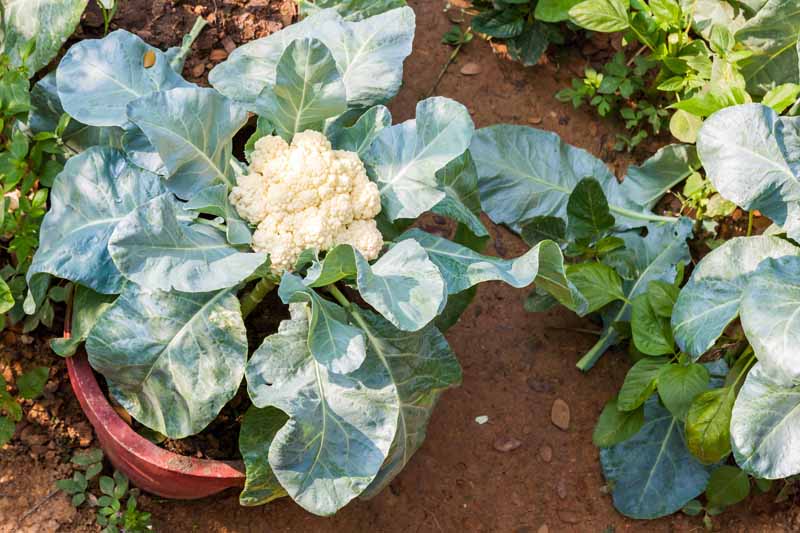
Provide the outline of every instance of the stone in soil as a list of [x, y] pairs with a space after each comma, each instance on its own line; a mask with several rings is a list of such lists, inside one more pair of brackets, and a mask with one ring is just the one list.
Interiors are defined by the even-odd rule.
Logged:
[[479, 74], [482, 70], [481, 66], [476, 63], [471, 62], [464, 64], [460, 70], [460, 74], [470, 76]]
[[543, 462], [548, 463], [552, 461], [553, 455], [553, 449], [548, 445], [543, 445], [539, 451], [539, 456]]
[[567, 403], [559, 398], [554, 401], [551, 410], [551, 419], [554, 425], [560, 429], [565, 431], [568, 430], [570, 423], [570, 409]]
[[496, 439], [493, 445], [495, 450], [502, 453], [506, 453], [515, 450], [521, 446], [522, 442], [517, 439], [513, 437], [505, 436], [501, 436]]
[[547, 524], [542, 524], [537, 531], [537, 533], [549, 533], [549, 528]]

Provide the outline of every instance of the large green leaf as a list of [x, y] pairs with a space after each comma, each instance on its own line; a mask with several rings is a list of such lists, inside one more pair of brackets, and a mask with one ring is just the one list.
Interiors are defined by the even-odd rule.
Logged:
[[622, 280], [615, 270], [607, 265], [596, 262], [572, 263], [566, 268], [567, 279], [587, 301], [588, 305], [586, 313], [593, 312], [616, 300], [625, 300], [622, 284]]
[[[745, 18], [743, 13], [733, 5], [724, 0], [681, 0], [681, 6], [684, 12], [689, 13], [693, 8], [694, 12], [692, 23], [692, 28], [706, 40], [710, 39], [712, 29], [714, 25], [720, 25], [725, 27], [734, 32], [740, 28], [745, 22]], [[756, 0], [763, 4], [767, 0]], [[742, 5], [747, 2], [741, 2]]]
[[536, 4], [534, 14], [537, 19], [546, 22], [561, 22], [569, 20], [569, 10], [577, 4], [581, 3], [582, 0], [539, 0]]
[[236, 394], [244, 373], [248, 347], [245, 328], [236, 296], [230, 289], [211, 293], [145, 292], [130, 283], [111, 307], [100, 317], [86, 341], [86, 348], [91, 366], [106, 378], [111, 395], [139, 422], [171, 438], [183, 438], [201, 431], [216, 418], [223, 406]]
[[705, 121], [698, 135], [697, 148], [708, 177], [723, 197], [748, 210], [758, 209], [786, 231], [790, 237], [800, 237], [800, 181], [796, 178], [800, 167], [800, 144], [797, 133], [800, 128], [800, 117], [781, 117], [770, 108], [760, 104], [746, 104], [720, 110]]
[[282, 277], [279, 289], [279, 295], [284, 303], [307, 302], [310, 306], [308, 347], [315, 359], [329, 371], [339, 374], [347, 374], [359, 368], [366, 357], [366, 348], [363, 334], [359, 329], [348, 325], [345, 310], [335, 303], [322, 298], [311, 288], [307, 287], [299, 277], [287, 272]]
[[601, 236], [612, 228], [615, 222], [614, 217], [610, 214], [610, 210], [601, 185], [596, 179], [589, 177], [579, 181], [570, 195], [567, 204], [567, 229], [570, 235], [577, 239], [589, 239]]
[[486, 36], [501, 39], [512, 38], [522, 33], [525, 25], [526, 17], [519, 11], [511, 8], [499, 10], [489, 10], [483, 11], [478, 14], [472, 19], [471, 24], [473, 30]]
[[367, 107], [387, 101], [397, 93], [402, 80], [402, 62], [410, 54], [415, 26], [414, 12], [407, 6], [354, 22], [346, 21], [332, 9], [322, 10], [299, 22], [263, 38], [252, 41], [236, 49], [226, 61], [216, 66], [209, 74], [209, 82], [223, 94], [237, 101], [252, 104], [264, 88], [275, 84], [277, 65], [283, 52], [293, 40], [308, 37], [318, 39], [330, 50], [343, 77], [347, 92], [347, 104], [352, 107]]
[[249, 395], [255, 406], [262, 408], [274, 406], [286, 413], [290, 419], [275, 435], [269, 448], [268, 460], [276, 478], [291, 497], [308, 511], [321, 515], [333, 514], [366, 489], [376, 476], [388, 454], [397, 429], [400, 407], [397, 401], [397, 390], [389, 371], [375, 352], [369, 350], [363, 365], [355, 372], [345, 375], [331, 373], [312, 356], [307, 346], [308, 326], [306, 304], [291, 304], [292, 319], [281, 322], [278, 332], [266, 338], [249, 360], [246, 371]]
[[235, 183], [235, 174], [231, 164], [232, 150], [232, 138], [247, 121], [247, 112], [240, 106], [211, 89], [197, 88], [178, 88], [143, 97], [128, 105], [128, 118], [142, 130], [157, 150], [170, 174], [166, 185], [181, 198], [188, 199], [196, 192], [212, 184], [223, 183], [231, 188]]
[[632, 302], [631, 330], [635, 347], [642, 353], [655, 356], [674, 353], [674, 341], [670, 325], [669, 318], [659, 316], [651, 304], [648, 294], [639, 294]]
[[478, 170], [481, 201], [483, 208], [495, 223], [505, 224], [517, 230], [523, 222], [537, 216], [554, 216], [566, 219], [568, 199], [576, 185], [585, 177], [593, 177], [600, 183], [612, 213], [620, 227], [643, 226], [651, 215], [642, 211], [643, 207], [630, 198], [604, 163], [587, 152], [564, 143], [556, 134], [524, 126], [496, 125], [477, 130], [470, 147]]
[[732, 446], [735, 459], [740, 468], [758, 478], [773, 479], [786, 478], [800, 473], [800, 450], [796, 445], [800, 436], [800, 386], [785, 380], [777, 381], [768, 375], [761, 363], [757, 363], [748, 374], [735, 402], [730, 425]]
[[673, 282], [677, 273], [677, 264], [690, 262], [689, 248], [686, 241], [692, 234], [692, 220], [683, 217], [677, 224], [649, 224], [647, 230], [647, 236], [643, 237], [637, 232], [627, 232], [619, 235], [625, 241], [625, 248], [611, 253], [606, 258], [607, 263], [618, 262], [622, 265], [617, 270], [625, 270], [623, 277], [623, 289], [627, 301], [605, 312], [603, 317], [604, 331], [600, 338], [579, 363], [579, 368], [586, 370], [612, 345], [620, 338], [611, 324], [621, 321], [629, 320], [631, 316], [630, 302], [639, 295], [646, 292], [651, 281], [659, 280], [669, 283]]
[[665, 193], [684, 180], [699, 166], [699, 160], [694, 146], [683, 144], [671, 144], [660, 149], [640, 166], [629, 165], [624, 181], [627, 195], [633, 199], [640, 205], [644, 206], [648, 209], [652, 209]]
[[481, 206], [479, 193], [477, 172], [470, 153], [466, 151], [462, 155], [451, 161], [443, 168], [437, 171], [435, 175], [438, 186], [444, 193], [444, 198], [431, 209], [432, 212], [449, 217], [463, 224], [475, 235], [479, 237], [484, 237], [490, 235], [480, 219]]
[[0, 315], [10, 310], [14, 307], [15, 303], [13, 296], [9, 287], [5, 281], [0, 277]]
[[660, 404], [655, 396], [645, 403], [645, 421], [640, 431], [631, 438], [614, 446], [600, 449], [600, 459], [604, 475], [611, 488], [614, 505], [618, 511], [628, 517], [640, 519], [652, 519], [671, 514], [679, 510], [689, 501], [703, 492], [709, 479], [710, 470], [691, 455], [686, 447], [682, 423]]
[[657, 387], [660, 398], [669, 411], [680, 420], [685, 420], [690, 407], [694, 399], [707, 390], [710, 378], [709, 372], [702, 364], [691, 363], [687, 365], [672, 364], [662, 368], [657, 379]]
[[436, 173], [452, 160], [464, 153], [469, 146], [474, 128], [469, 112], [461, 103], [442, 97], [433, 97], [419, 102], [416, 107], [416, 118], [380, 131], [371, 146], [365, 161], [372, 171], [371, 175], [379, 187], [383, 211], [391, 221], [401, 218], [414, 218], [431, 209], [447, 196], [436, 177]]
[[656, 389], [658, 379], [660, 372], [669, 364], [669, 359], [665, 357], [647, 357], [640, 360], [630, 368], [626, 376], [618, 396], [618, 409], [624, 411], [631, 411], [637, 409], [647, 401]]
[[717, 463], [726, 457], [731, 451], [730, 425], [732, 410], [736, 394], [732, 386], [709, 390], [701, 394], [693, 400], [687, 413], [686, 422], [686, 439], [688, 448], [694, 456], [704, 463], [709, 464]]
[[391, 126], [391, 114], [385, 106], [379, 105], [371, 108], [358, 118], [354, 124], [347, 126], [337, 119], [328, 125], [325, 132], [334, 149], [356, 152], [362, 160], [366, 157], [371, 144], [381, 130]]
[[753, 51], [753, 55], [741, 62], [742, 73], [747, 81], [748, 91], [754, 94], [763, 94], [772, 87], [788, 82], [796, 83], [800, 77], [800, 70], [798, 66], [798, 27], [800, 27], [800, 2], [796, 0], [769, 0], [754, 17], [748, 20], [735, 34], [736, 41], [740, 43], [747, 49]]
[[2, 15], [2, 32], [0, 32], [0, 42], [2, 46], [2, 53], [9, 56], [13, 65], [23, 65], [20, 55], [27, 41], [35, 39], [35, 47], [33, 52], [24, 62], [29, 78], [46, 65], [57, 55], [62, 45], [73, 32], [79, 22], [88, 0], [39, 1], [35, 0], [4, 0], [0, 6], [0, 15]]
[[572, 22], [583, 28], [588, 30], [607, 33], [625, 30], [629, 25], [628, 11], [629, 7], [629, 0], [584, 0], [571, 8], [568, 13]]
[[118, 223], [108, 242], [108, 250], [116, 266], [123, 275], [148, 290], [173, 290], [187, 292], [207, 292], [234, 286], [247, 278], [266, 262], [268, 254], [242, 252], [228, 243], [224, 233], [211, 226], [178, 218], [183, 212], [171, 193], [166, 193], [137, 208]]
[[244, 487], [239, 497], [240, 504], [244, 506], [252, 506], [261, 505], [287, 495], [280, 483], [273, 472], [268, 459], [269, 450], [276, 433], [287, 423], [288, 417], [281, 411], [273, 407], [268, 407], [260, 409], [252, 405], [243, 416], [239, 436], [239, 449], [246, 467], [246, 478]]
[[414, 240], [408, 239], [395, 245], [371, 266], [360, 253], [356, 255], [357, 277], [358, 290], [362, 298], [394, 325], [403, 331], [417, 331], [434, 319], [446, 304], [447, 286], [438, 267], [431, 260], [422, 246]]
[[751, 276], [742, 296], [741, 303], [741, 324], [747, 338], [753, 348], [764, 372], [775, 376], [796, 381], [800, 376], [800, 355], [798, 351], [800, 328], [800, 257], [795, 255], [776, 259], [766, 259]]
[[675, 341], [681, 349], [696, 360], [712, 346], [731, 321], [739, 315], [742, 294], [754, 270], [766, 258], [797, 254], [800, 249], [777, 237], [764, 236], [734, 238], [705, 256], [695, 268], [690, 279], [678, 296], [671, 320]]
[[[34, 133], [55, 131], [59, 121], [64, 112], [57, 90], [56, 71], [49, 73], [36, 83], [31, 90], [31, 104], [33, 108], [29, 114], [28, 125]], [[120, 126], [104, 127], [88, 126], [72, 118], [60, 138], [65, 145], [77, 153], [95, 145], [121, 147], [122, 138], [125, 131]]]
[[34, 276], [45, 273], [80, 283], [104, 294], [116, 294], [122, 289], [124, 279], [113, 262], [107, 248], [108, 240], [119, 222], [139, 206], [165, 192], [159, 176], [128, 165], [122, 152], [109, 148], [94, 147], [67, 161], [63, 171], [56, 178], [50, 194], [51, 206], [42, 223], [40, 244], [27, 275], [29, 286]]
[[407, 5], [406, 0], [299, 0], [298, 3], [301, 17], [306, 17], [324, 9], [333, 8], [347, 21], [357, 21], [365, 19], [393, 9], [403, 7]]
[[445, 281], [448, 294], [456, 294], [485, 281], [502, 281], [516, 288], [523, 288], [534, 282], [550, 290], [555, 298], [567, 305], [580, 296], [565, 278], [562, 255], [558, 246], [551, 241], [543, 241], [520, 257], [510, 260], [483, 255], [447, 239], [416, 229], [412, 229], [401, 235], [400, 240], [412, 239], [421, 245], [430, 259], [439, 269]]
[[72, 302], [71, 334], [69, 338], [55, 338], [50, 341], [51, 349], [60, 356], [67, 357], [74, 355], [78, 347], [88, 336], [98, 319], [108, 309], [116, 296], [101, 294], [79, 284], [75, 284]]
[[430, 325], [415, 333], [410, 333], [398, 330], [380, 316], [365, 310], [353, 310], [353, 318], [366, 334], [369, 357], [376, 357], [389, 373], [394, 384], [394, 403], [399, 405], [397, 431], [387, 458], [375, 479], [362, 495], [368, 497], [374, 496], [400, 472], [423, 443], [426, 435], [426, 428], [434, 407], [442, 391], [460, 384], [462, 375], [460, 366], [445, 338], [434, 326]]
[[347, 99], [345, 85], [332, 54], [321, 41], [310, 37], [294, 41], [287, 46], [280, 58], [277, 65], [275, 85], [263, 88], [254, 105], [256, 112], [261, 116], [267, 117], [279, 135], [290, 142], [295, 133], [310, 129], [321, 130], [325, 120], [339, 115], [347, 110]]
[[[67, 113], [82, 123], [94, 126], [123, 126], [127, 121], [126, 107], [130, 102], [148, 94], [177, 87], [193, 87], [170, 67], [168, 59], [162, 51], [145, 43], [137, 36], [124, 30], [117, 30], [102, 39], [81, 41], [70, 48], [60, 63], [57, 72], [57, 89], [62, 104]], [[144, 59], [145, 54], [155, 54], [155, 64], [145, 68]]]

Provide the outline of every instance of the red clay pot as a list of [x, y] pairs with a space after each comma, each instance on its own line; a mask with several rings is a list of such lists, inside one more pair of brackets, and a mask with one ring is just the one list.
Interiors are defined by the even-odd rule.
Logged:
[[[70, 382], [83, 411], [93, 426], [101, 447], [116, 469], [122, 472], [140, 489], [162, 497], [180, 499], [196, 499], [205, 497], [233, 487], [243, 487], [245, 478], [242, 462], [197, 459], [170, 452], [157, 446], [135, 432], [114, 410], [101, 389], [85, 354], [81, 352], [67, 359]], [[70, 334], [67, 326], [65, 336]]]

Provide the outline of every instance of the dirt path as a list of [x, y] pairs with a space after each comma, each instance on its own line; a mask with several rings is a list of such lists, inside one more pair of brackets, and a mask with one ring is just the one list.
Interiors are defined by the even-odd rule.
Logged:
[[[592, 428], [605, 402], [615, 393], [629, 365], [622, 354], [608, 354], [589, 375], [579, 374], [573, 363], [594, 342], [591, 336], [562, 328], [592, 327], [563, 310], [534, 315], [523, 311], [524, 292], [496, 283], [481, 285], [476, 301], [447, 335], [465, 370], [463, 387], [445, 394], [432, 420], [427, 441], [404, 472], [385, 491], [371, 501], [353, 503], [331, 519], [312, 516], [287, 499], [257, 508], [240, 508], [235, 493], [191, 503], [147, 499], [144, 506], [153, 513], [155, 531], [212, 531], [415, 532], [492, 531], [521, 533], [633, 531], [661, 532], [702, 530], [701, 520], [680, 515], [652, 522], [634, 522], [617, 515], [604, 488], [596, 450], [591, 443]], [[610, 151], [614, 131], [588, 114], [557, 102], [552, 95], [582, 69], [579, 58], [565, 59], [560, 67], [554, 64], [528, 69], [496, 57], [484, 41], [470, 42], [440, 84], [438, 94], [459, 100], [469, 108], [478, 127], [503, 122], [532, 125], [557, 132], [567, 141], [606, 159], [619, 175], [629, 162]], [[451, 50], [439, 40], [450, 24], [439, 0], [411, 1], [418, 17], [415, 51], [406, 64], [404, 88], [391, 106], [396, 122], [412, 117], [416, 102], [425, 97]], [[0, 530], [16, 531], [12, 521], [51, 490], [53, 480], [59, 478], [58, 461], [19, 455], [14, 460], [0, 461]], [[795, 512], [774, 506], [766, 496], [745, 502], [715, 522], [722, 531], [797, 531], [800, 523]], [[61, 525], [63, 530], [87, 531], [91, 520], [86, 511], [77, 514], [65, 508], [66, 498], [59, 494], [18, 529], [47, 532]], [[525, 246], [507, 231], [493, 227], [494, 245], [488, 252], [511, 258], [525, 252]], [[550, 422], [551, 404], [559, 397], [571, 407], [571, 424], [565, 432]], [[166, 30], [178, 35], [191, 24], [189, 17], [174, 17]], [[472, 77], [459, 74], [460, 66], [467, 62], [479, 64], [481, 73]], [[520, 445], [506, 453], [496, 450], [513, 439]], [[155, 24], [145, 30], [168, 43]], [[203, 57], [190, 60], [187, 70], [207, 62]], [[474, 418], [488, 415], [489, 422], [480, 426]], [[211, 41], [203, 53], [218, 45]]]

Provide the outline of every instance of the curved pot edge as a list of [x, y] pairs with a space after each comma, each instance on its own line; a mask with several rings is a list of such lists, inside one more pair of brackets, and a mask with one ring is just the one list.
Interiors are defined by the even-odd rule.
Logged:
[[[94, 428], [103, 450], [114, 466], [123, 473], [138, 487], [148, 492], [162, 497], [178, 499], [198, 499], [235, 487], [243, 487], [245, 478], [242, 462], [211, 460], [183, 456], [159, 447], [135, 432], [115, 411], [101, 390], [85, 353], [82, 351], [66, 360], [71, 385], [84, 413]], [[70, 335], [68, 315], [65, 327], [65, 338]]]

